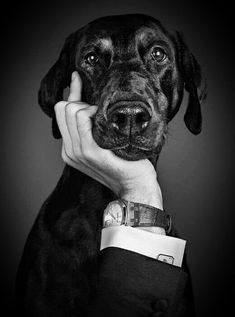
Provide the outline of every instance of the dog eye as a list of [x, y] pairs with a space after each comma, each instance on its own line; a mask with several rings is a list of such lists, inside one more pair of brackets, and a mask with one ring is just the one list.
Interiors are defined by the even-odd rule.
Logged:
[[167, 54], [166, 53], [163, 49], [159, 47], [155, 47], [152, 51], [151, 55], [152, 59], [159, 63], [163, 61], [167, 58]]
[[95, 53], [90, 53], [86, 55], [85, 58], [86, 63], [91, 66], [94, 66], [98, 63], [99, 59]]

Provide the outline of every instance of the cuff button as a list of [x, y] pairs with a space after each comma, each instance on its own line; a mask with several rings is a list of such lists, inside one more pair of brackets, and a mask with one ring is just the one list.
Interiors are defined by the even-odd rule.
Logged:
[[157, 256], [157, 260], [170, 264], [172, 264], [173, 266], [174, 261], [174, 257], [169, 255], [164, 254], [160, 254]]

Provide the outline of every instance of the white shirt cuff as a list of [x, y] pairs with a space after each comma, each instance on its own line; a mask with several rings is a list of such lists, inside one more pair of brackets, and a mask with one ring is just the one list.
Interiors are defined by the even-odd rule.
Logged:
[[157, 234], [150, 232], [134, 228], [127, 226], [122, 225], [120, 226], [114, 226], [102, 229], [100, 250], [110, 247], [115, 247], [135, 252], [151, 258], [165, 262], [176, 266], [181, 267], [183, 258], [186, 241], [181, 239], [169, 236]]

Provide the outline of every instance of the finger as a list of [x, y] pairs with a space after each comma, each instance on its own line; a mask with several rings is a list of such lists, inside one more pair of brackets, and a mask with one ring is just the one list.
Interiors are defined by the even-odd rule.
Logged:
[[74, 161], [73, 158], [69, 157], [69, 156], [66, 151], [64, 143], [62, 145], [62, 151], [61, 153], [63, 161], [70, 166], [84, 173], [90, 177], [96, 180], [105, 186], [111, 189], [109, 185], [106, 182], [104, 178], [91, 168], [87, 166], [84, 162], [80, 161]]
[[92, 124], [91, 117], [96, 113], [98, 106], [89, 106], [86, 110], [85, 108], [81, 110], [76, 113], [77, 121], [77, 129], [79, 134], [82, 154], [89, 164], [89, 166], [96, 166], [98, 161], [102, 166], [104, 162], [112, 162], [118, 158], [109, 150], [101, 148], [98, 145], [95, 141], [92, 134]]
[[97, 110], [97, 106], [90, 106], [88, 107], [77, 111], [76, 116], [77, 128], [80, 138], [81, 142], [81, 146], [82, 148], [86, 147], [86, 148], [94, 146], [94, 150], [97, 146], [98, 147], [93, 138], [92, 133], [92, 124], [91, 117], [95, 114]]
[[65, 108], [65, 115], [68, 131], [69, 132], [72, 143], [73, 150], [75, 155], [79, 157], [81, 153], [81, 149], [80, 138], [77, 128], [77, 124], [76, 115], [77, 111], [88, 107], [90, 106], [84, 103], [68, 103]]
[[56, 104], [54, 108], [55, 110], [56, 118], [59, 129], [62, 136], [63, 141], [66, 147], [67, 154], [72, 152], [72, 143], [70, 135], [68, 129], [65, 116], [65, 112], [66, 102], [62, 101]]
[[68, 98], [68, 101], [81, 101], [81, 97], [82, 85], [81, 77], [79, 76], [78, 72], [74, 71], [72, 74], [71, 79], [70, 90]]
[[56, 117], [57, 123], [59, 128], [64, 142], [65, 142], [69, 141], [70, 137], [70, 136], [68, 132], [66, 120], [65, 115], [65, 110], [67, 102], [61, 101], [56, 104], [54, 108], [55, 110]]

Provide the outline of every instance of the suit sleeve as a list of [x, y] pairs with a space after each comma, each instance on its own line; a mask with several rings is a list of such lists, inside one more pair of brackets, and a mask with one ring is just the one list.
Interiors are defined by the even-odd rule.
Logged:
[[89, 305], [88, 311], [88, 316], [118, 317], [163, 316], [193, 316], [192, 304], [189, 296], [190, 288], [188, 275], [183, 269], [133, 252], [118, 248], [110, 247], [100, 251], [99, 262], [99, 270], [98, 287], [96, 295]]

